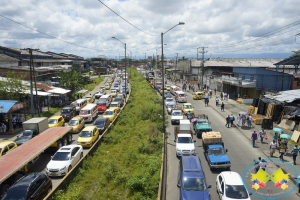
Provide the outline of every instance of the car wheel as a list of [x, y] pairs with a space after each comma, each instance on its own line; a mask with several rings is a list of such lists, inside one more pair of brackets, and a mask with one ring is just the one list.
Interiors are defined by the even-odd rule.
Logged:
[[8, 184], [2, 184], [0, 187], [0, 196], [1, 200], [2, 198], [8, 190], [10, 187]]
[[83, 155], [83, 153], [80, 154], [80, 159], [82, 159]]
[[68, 141], [67, 140], [68, 144], [71, 144], [72, 142], [72, 134], [70, 133], [67, 135]]
[[68, 142], [66, 137], [65, 135], [62, 139], [62, 145], [65, 146], [69, 143]]
[[72, 168], [71, 164], [68, 168], [68, 171], [69, 173]]

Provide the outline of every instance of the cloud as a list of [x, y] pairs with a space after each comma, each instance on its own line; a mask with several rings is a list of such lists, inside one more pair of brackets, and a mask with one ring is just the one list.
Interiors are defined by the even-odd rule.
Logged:
[[[201, 46], [210, 47], [206, 50], [212, 54], [232, 52], [249, 54], [260, 53], [275, 53], [288, 52], [299, 49], [299, 45], [289, 41], [271, 45], [266, 44], [282, 40], [289, 37], [293, 40], [293, 36], [300, 32], [300, 23], [290, 28], [286, 28], [281, 32], [277, 32], [278, 35], [271, 37], [257, 37], [263, 34], [285, 26], [294, 22], [299, 21], [298, 0], [261, 0], [191, 0], [187, 1], [177, 0], [128, 0], [124, 1], [112, 0], [100, 0], [132, 24], [148, 34], [143, 33], [127, 23], [98, 1], [94, 0], [54, 0], [50, 1], [42, 0], [1, 0], [0, 14], [4, 16], [53, 36], [94, 50], [85, 49], [53, 39], [0, 17], [0, 45], [17, 48], [21, 47], [38, 47], [43, 51], [65, 52], [87, 57], [102, 55], [113, 57], [124, 54], [124, 45], [111, 37], [116, 37], [127, 45], [128, 50], [132, 51], [132, 55], [138, 55], [142, 58], [146, 55], [160, 54], [161, 40], [160, 34], [168, 30], [179, 22], [185, 22], [185, 26], [178, 26], [164, 35], [164, 43], [168, 44], [164, 48], [164, 52], [167, 56], [174, 57], [176, 53], [196, 57], [196, 48]], [[259, 38], [256, 42], [251, 40]]]

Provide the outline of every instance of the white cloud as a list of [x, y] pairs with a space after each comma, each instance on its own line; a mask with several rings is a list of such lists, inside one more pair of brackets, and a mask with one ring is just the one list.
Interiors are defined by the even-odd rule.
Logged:
[[[179, 26], [164, 35], [164, 41], [167, 45], [163, 48], [165, 55], [173, 57], [177, 53], [196, 56], [196, 48], [200, 46], [208, 46], [209, 54], [234, 52], [235, 53], [281, 53], [299, 49], [299, 45], [295, 44], [293, 35], [300, 33], [300, 24], [284, 31], [284, 34], [254, 42], [240, 43], [240, 41], [254, 39], [263, 34], [299, 20], [298, 0], [242, 0], [191, 0], [187, 1], [177, 0], [130, 0], [124, 1], [112, 0], [103, 2], [117, 13], [136, 26], [146, 32], [158, 36], [151, 36], [137, 30], [112, 12], [97, 0], [54, 0], [50, 1], [42, 0], [1, 0], [0, 14], [21, 23], [56, 37], [93, 49], [97, 49], [97, 51], [85, 49], [55, 40], [0, 17], [0, 45], [12, 47], [38, 47], [43, 51], [65, 52], [87, 57], [102, 55], [113, 57], [124, 54], [124, 45], [110, 37], [114, 36], [127, 44], [128, 49], [132, 51], [134, 55], [152, 55], [160, 52], [161, 41], [160, 34], [180, 22], [185, 22], [185, 26]], [[290, 38], [290, 41], [270, 46], [265, 45], [284, 38]], [[255, 46], [264, 45], [258, 48], [246, 49]], [[219, 48], [231, 44], [226, 48]]]

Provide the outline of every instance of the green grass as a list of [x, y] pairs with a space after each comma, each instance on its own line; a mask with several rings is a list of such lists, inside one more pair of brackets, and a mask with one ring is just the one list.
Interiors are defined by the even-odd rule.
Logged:
[[120, 115], [116, 123], [112, 126], [110, 130], [104, 137], [103, 141], [95, 153], [84, 160], [83, 165], [74, 179], [70, 183], [65, 191], [58, 191], [52, 199], [121, 199], [157, 199], [158, 186], [159, 184], [163, 142], [162, 127], [162, 118], [158, 116], [162, 114], [162, 108], [160, 99], [142, 76], [136, 70], [132, 70], [132, 93], [125, 108]]
[[84, 87], [84, 89], [91, 91], [104, 80], [105, 77], [101, 76], [102, 77], [91, 78], [91, 82], [92, 81], [94, 82], [90, 84], [86, 84]]

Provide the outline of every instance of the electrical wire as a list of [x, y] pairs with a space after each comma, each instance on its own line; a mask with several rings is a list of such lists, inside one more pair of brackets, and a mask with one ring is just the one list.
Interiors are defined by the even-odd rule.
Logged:
[[51, 38], [56, 39], [69, 44], [82, 48], [91, 50], [96, 51], [101, 51], [98, 49], [94, 49], [90, 48], [80, 45], [64, 40], [48, 34], [33, 28], [23, 24], [14, 20], [4, 16], [0, 14], [0, 16], [6, 19], [22, 26], [37, 32], [41, 34], [45, 35]]
[[148, 35], [153, 36], [157, 36], [159, 35], [154, 35], [146, 32], [142, 30], [128, 21], [124, 18], [118, 14], [113, 10], [101, 1], [99, 0], [98, 1], [106, 7], [115, 14], [129, 24], [138, 30]]

